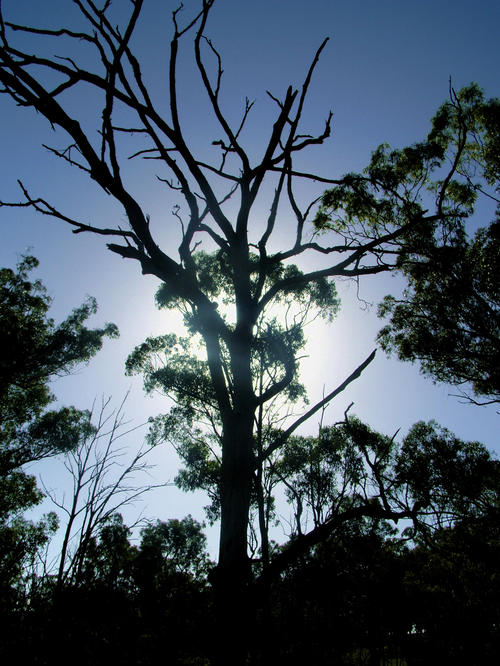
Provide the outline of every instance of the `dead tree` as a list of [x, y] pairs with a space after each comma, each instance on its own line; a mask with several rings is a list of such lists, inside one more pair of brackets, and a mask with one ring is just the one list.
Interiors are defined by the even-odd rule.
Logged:
[[[250, 628], [247, 612], [251, 570], [246, 546], [252, 486], [261, 466], [296, 428], [359, 376], [373, 358], [374, 352], [339, 386], [260, 451], [255, 449], [255, 429], [259, 408], [284, 391], [297, 374], [297, 360], [285, 337], [274, 344], [281, 371], [269, 387], [259, 394], [251, 369], [257, 343], [257, 323], [279, 298], [323, 285], [338, 276], [357, 278], [392, 270], [397, 262], [397, 240], [410, 230], [436, 221], [442, 214], [442, 200], [432, 215], [419, 206], [409, 206], [395, 184], [391, 195], [401, 215], [359, 234], [344, 233], [340, 224], [334, 244], [322, 243], [311, 223], [324, 186], [350, 187], [362, 203], [373, 204], [366, 191], [366, 179], [333, 180], [295, 168], [295, 157], [310, 147], [322, 144], [330, 135], [332, 114], [328, 114], [323, 128], [315, 135], [303, 132], [301, 122], [312, 75], [328, 40], [319, 46], [300, 88], [289, 86], [283, 98], [268, 93], [276, 105], [276, 114], [260, 157], [252, 161], [241, 137], [254, 103], [246, 99], [240, 122], [233, 126], [225, 114], [221, 101], [222, 67], [220, 55], [205, 33], [214, 0], [201, 0], [198, 14], [185, 20], [179, 9], [173, 11], [167, 86], [165, 92], [170, 104], [165, 112], [156, 107], [145, 83], [139, 55], [132, 51], [131, 40], [140, 16], [143, 0], [132, 0], [129, 19], [119, 29], [111, 18], [112, 6], [107, 0], [100, 9], [93, 0], [74, 0], [88, 28], [73, 30], [66, 26], [56, 30], [15, 25], [3, 19], [0, 28], [0, 77], [4, 92], [20, 105], [34, 109], [69, 137], [66, 149], [49, 148], [56, 156], [86, 174], [122, 206], [129, 227], [93, 225], [62, 211], [21, 184], [24, 200], [14, 205], [27, 206], [71, 225], [75, 234], [90, 232], [110, 240], [108, 247], [115, 255], [138, 262], [143, 273], [156, 276], [165, 286], [170, 304], [188, 311], [191, 330], [200, 334], [205, 347], [213, 398], [221, 425], [222, 454], [220, 484], [221, 522], [218, 567], [213, 579], [218, 592], [221, 617], [230, 638], [225, 652], [232, 665], [243, 661]], [[182, 239], [178, 248], [161, 246], [153, 224], [131, 191], [120, 157], [124, 135], [148, 141], [139, 145], [133, 156], [153, 160], [170, 174], [162, 180], [183, 202]], [[179, 113], [177, 64], [178, 52], [190, 38], [200, 82], [200, 94], [204, 96], [221, 133], [211, 141], [221, 152], [213, 163], [200, 159], [183, 128]], [[233, 323], [224, 318], [195, 258], [201, 242], [215, 248], [224, 278], [230, 286], [236, 314]], [[64, 92], [90, 86], [102, 97], [100, 130], [93, 137], [85, 133], [78, 119], [65, 105]], [[15, 37], [19, 32], [52, 40], [68, 39], [74, 46], [67, 58], [49, 58], [16, 48]], [[275, 184], [268, 215], [258, 230], [249, 223], [268, 182]], [[289, 268], [307, 254], [329, 261], [327, 267], [305, 272]], [[303, 207], [295, 194], [295, 183], [303, 181], [320, 188], [311, 202]], [[290, 244], [273, 252], [271, 238], [285, 225]], [[369, 185], [387, 192], [389, 185], [373, 180]], [[85, 45], [85, 66], [79, 64], [79, 47]], [[89, 48], [95, 53], [95, 68], [89, 68]], [[229, 207], [237, 198], [236, 212], [229, 214]], [[207, 56], [215, 63], [215, 71], [210, 71]]]
[[88, 552], [101, 527], [116, 513], [140, 500], [149, 491], [167, 484], [144, 483], [142, 478], [152, 468], [146, 458], [152, 447], [148, 446], [135, 447], [132, 455], [127, 454], [130, 446], [124, 447], [119, 444], [120, 439], [135, 432], [140, 426], [128, 428], [128, 423], [124, 421], [123, 408], [127, 395], [116, 411], [110, 410], [110, 398], [102, 399], [100, 406], [89, 412], [89, 425], [80, 446], [64, 455], [64, 465], [71, 479], [72, 491], [68, 497], [48, 488], [43, 484], [45, 493], [63, 514], [63, 532], [61, 548], [57, 566], [56, 585], [59, 589], [65, 582], [77, 585], [81, 582], [82, 572]]

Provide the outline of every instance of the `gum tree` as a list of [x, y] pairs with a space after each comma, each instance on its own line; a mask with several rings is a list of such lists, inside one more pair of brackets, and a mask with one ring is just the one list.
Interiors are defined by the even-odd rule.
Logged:
[[500, 102], [497, 98], [488, 100], [477, 86], [473, 85], [458, 92], [451, 91], [450, 98], [440, 109], [434, 121], [436, 139], [444, 143], [457, 136], [462, 137], [463, 151], [458, 156], [457, 180], [465, 206], [463, 212], [472, 212], [477, 197], [496, 203], [496, 210], [491, 223], [468, 235], [464, 215], [445, 228], [447, 232], [419, 238], [401, 253], [400, 265], [407, 280], [407, 287], [402, 297], [387, 296], [379, 307], [379, 315], [391, 318], [379, 335], [380, 344], [387, 352], [396, 352], [400, 359], [419, 363], [423, 373], [438, 381], [444, 381], [461, 387], [462, 395], [475, 404], [500, 403], [500, 395], [500, 213]]
[[[15, 25], [1, 19], [0, 77], [4, 93], [20, 106], [32, 108], [68, 137], [66, 149], [48, 148], [69, 166], [82, 171], [121, 205], [128, 225], [99, 226], [79, 219], [21, 185], [24, 201], [8, 205], [27, 206], [71, 225], [75, 233], [92, 233], [106, 238], [110, 252], [139, 263], [142, 273], [156, 276], [161, 282], [162, 304], [183, 310], [190, 333], [201, 337], [206, 363], [202, 372], [193, 365], [183, 379], [197, 377], [197, 389], [190, 399], [196, 402], [202, 389], [220, 436], [221, 452], [218, 482], [221, 518], [219, 560], [213, 580], [229, 638], [226, 655], [231, 664], [242, 660], [250, 628], [246, 614], [251, 569], [246, 547], [253, 487], [264, 462], [279, 450], [299, 426], [360, 375], [373, 358], [373, 353], [323, 400], [280, 429], [260, 449], [255, 445], [260, 410], [287, 391], [297, 377], [299, 348], [290, 326], [274, 326], [276, 302], [306, 298], [330, 315], [337, 305], [332, 280], [338, 276], [357, 279], [395, 269], [402, 240], [432, 231], [454, 215], [463, 202], [452, 185], [459, 161], [446, 158], [464, 151], [460, 138], [444, 142], [432, 139], [388, 157], [383, 151], [377, 152], [367, 173], [334, 180], [299, 169], [296, 158], [310, 147], [322, 144], [330, 135], [332, 113], [328, 114], [323, 128], [314, 135], [301, 128], [311, 77], [328, 40], [320, 45], [300, 87], [289, 86], [283, 97], [268, 93], [277, 107], [273, 123], [261, 133], [267, 137], [259, 157], [252, 157], [255, 146], [244, 144], [245, 128], [254, 103], [246, 99], [239, 122], [234, 123], [224, 111], [221, 95], [223, 70], [221, 57], [205, 31], [215, 0], [201, 0], [198, 13], [189, 17], [178, 9], [173, 12], [167, 81], [162, 93], [169, 104], [156, 105], [132, 41], [144, 2], [132, 0], [129, 17], [117, 26], [110, 1], [98, 6], [91, 0], [73, 0], [80, 13], [76, 27], [45, 28]], [[185, 208], [175, 208], [183, 234], [178, 248], [163, 246], [155, 225], [133, 193], [122, 158], [131, 138], [137, 141], [134, 157], [155, 159], [163, 181]], [[199, 77], [200, 97], [209, 107], [218, 132], [209, 138], [220, 153], [212, 163], [190, 141], [180, 115], [178, 52], [192, 45], [195, 65]], [[83, 130], [83, 119], [68, 101], [67, 93], [90, 87], [94, 92], [100, 124], [94, 133]], [[16, 47], [17, 33], [69, 44], [67, 58], [49, 57]], [[432, 206], [423, 205], [418, 198], [433, 169], [442, 165], [448, 175], [436, 182], [436, 194]], [[315, 183], [318, 190], [310, 202], [303, 204], [297, 186]], [[176, 385], [172, 373], [166, 384], [181, 402], [190, 385]], [[254, 368], [259, 356], [266, 363], [266, 387], [258, 383]], [[294, 265], [305, 257], [315, 258], [317, 269], [304, 272]], [[214, 252], [211, 267], [199, 259], [200, 246]], [[281, 230], [286, 230], [288, 243], [276, 251], [274, 241]], [[257, 212], [264, 204], [270, 213], [256, 225]], [[165, 338], [167, 357], [179, 341]], [[322, 191], [327, 185], [333, 188], [317, 210]], [[229, 315], [220, 300], [222, 289], [232, 310]]]
[[[376, 150], [363, 174], [352, 174], [323, 194], [321, 209], [316, 219], [317, 226], [335, 230], [349, 241], [358, 241], [363, 236], [372, 237], [374, 227], [388, 226], [393, 229], [398, 220], [434, 209], [438, 214], [425, 225], [418, 224], [399, 237], [395, 248], [396, 266], [405, 279], [406, 287], [401, 296], [388, 295], [379, 306], [379, 315], [390, 320], [379, 333], [378, 340], [385, 352], [395, 352], [400, 359], [419, 363], [423, 373], [435, 379], [462, 387], [462, 395], [475, 404], [499, 403], [500, 395], [500, 271], [499, 179], [500, 173], [500, 99], [486, 99], [478, 85], [472, 84], [456, 92], [450, 85], [449, 99], [436, 111], [427, 140], [401, 150], [393, 150], [386, 144]], [[492, 221], [478, 229], [471, 218], [479, 201], [483, 205], [483, 219], [490, 203]]]
[[38, 265], [37, 259], [31, 256], [24, 256], [15, 269], [0, 268], [0, 591], [5, 609], [9, 609], [22, 588], [27, 587], [44, 546], [57, 528], [57, 517], [52, 513], [35, 523], [24, 518], [23, 514], [41, 503], [44, 495], [37, 487], [36, 478], [24, 470], [28, 464], [74, 450], [88, 430], [88, 414], [73, 407], [51, 408], [55, 400], [50, 384], [55, 377], [69, 374], [92, 358], [101, 348], [105, 337], [117, 337], [118, 331], [113, 323], [93, 329], [87, 327], [87, 320], [96, 310], [96, 303], [92, 298], [73, 311], [58, 325], [48, 316], [51, 300], [44, 285], [30, 274]]

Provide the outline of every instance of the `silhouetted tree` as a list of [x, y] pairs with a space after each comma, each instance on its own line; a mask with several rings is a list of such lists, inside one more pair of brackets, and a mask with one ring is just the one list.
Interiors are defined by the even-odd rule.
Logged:
[[105, 337], [117, 337], [117, 327], [111, 323], [100, 329], [86, 329], [85, 322], [97, 309], [95, 300], [90, 298], [57, 327], [48, 314], [51, 300], [40, 280], [29, 280], [29, 273], [38, 266], [37, 258], [26, 256], [18, 265], [16, 271], [6, 268], [0, 269], [0, 470], [4, 473], [28, 463], [75, 448], [86, 415], [72, 407], [49, 411], [46, 407], [56, 399], [50, 389], [50, 379], [69, 373], [78, 365], [86, 362], [100, 350]]
[[[420, 362], [422, 371], [436, 380], [471, 388], [477, 400], [498, 402], [500, 397], [500, 212], [498, 195], [500, 184], [500, 101], [496, 99], [485, 100], [483, 93], [475, 84], [456, 92], [451, 90], [449, 100], [439, 109], [432, 122], [432, 129], [426, 141], [407, 149], [391, 151], [386, 145], [376, 150], [365, 176], [352, 175], [352, 184], [332, 189], [324, 195], [320, 223], [325, 224], [324, 215], [339, 219], [326, 223], [358, 238], [362, 222], [370, 225], [391, 222], [412, 208], [421, 210], [434, 204], [439, 212], [439, 221], [408, 233], [399, 242], [397, 265], [408, 283], [402, 297], [387, 296], [379, 307], [379, 316], [391, 318], [377, 338], [387, 352], [396, 352], [400, 359]], [[468, 234], [466, 223], [478, 198], [497, 201], [496, 219], [490, 225]], [[447, 173], [440, 173], [445, 153], [453, 160], [453, 169]], [[343, 207], [347, 213], [347, 229], [342, 229], [345, 222]]]
[[423, 372], [437, 380], [464, 387], [462, 393], [469, 401], [481, 404], [500, 401], [500, 293], [500, 224], [496, 222], [476, 232], [473, 238], [464, 238], [445, 245], [434, 243], [420, 254], [417, 262], [412, 258], [404, 268], [409, 280], [409, 286], [402, 299], [387, 296], [379, 307], [380, 316], [391, 315], [390, 323], [379, 333], [379, 341], [387, 352], [395, 351], [401, 360], [419, 361]]
[[[77, 233], [89, 232], [119, 240], [107, 245], [116, 255], [138, 261], [143, 273], [154, 275], [162, 281], [161, 304], [184, 311], [190, 335], [200, 337], [207, 363], [182, 363], [163, 373], [163, 380], [183, 406], [199, 405], [200, 397], [217, 417], [214, 425], [220, 434], [221, 450], [218, 483], [221, 525], [218, 567], [212, 579], [218, 593], [221, 631], [226, 638], [219, 661], [234, 664], [245, 662], [251, 627], [249, 587], [252, 577], [247, 544], [252, 495], [263, 464], [284, 445], [290, 434], [358, 376], [373, 358], [372, 353], [340, 386], [269, 440], [259, 452], [255, 436], [259, 410], [284, 392], [296, 380], [298, 360], [294, 325], [275, 326], [273, 308], [277, 303], [307, 299], [329, 316], [336, 301], [332, 279], [337, 276], [357, 278], [399, 269], [398, 256], [409, 239], [444, 229], [470, 211], [470, 201], [455, 181], [466, 148], [459, 133], [444, 141], [434, 139], [389, 155], [383, 150], [376, 151], [366, 176], [349, 175], [337, 181], [302, 171], [293, 162], [305, 148], [323, 143], [330, 134], [331, 112], [322, 130], [314, 135], [300, 127], [313, 72], [327, 41], [320, 45], [300, 89], [289, 87], [282, 98], [269, 94], [278, 107], [264, 149], [254, 161], [245, 147], [243, 129], [254, 104], [246, 99], [240, 122], [232, 123], [224, 112], [221, 97], [222, 66], [219, 54], [205, 33], [214, 0], [202, 0], [200, 11], [181, 26], [179, 9], [174, 11], [167, 87], [169, 106], [165, 113], [151, 101], [138, 57], [131, 51], [132, 40], [143, 2], [133, 1], [129, 19], [118, 29], [109, 1], [100, 8], [89, 0], [76, 0], [88, 28], [54, 30], [1, 23], [0, 76], [4, 91], [18, 104], [36, 110], [70, 137], [67, 149], [49, 148], [54, 154], [85, 173], [122, 206], [129, 226], [123, 230], [121, 220], [114, 226], [101, 227], [77, 220], [21, 185], [25, 199], [21, 204], [69, 223]], [[176, 210], [182, 233], [177, 257], [172, 248], [162, 248], [154, 224], [132, 192], [120, 156], [123, 135], [138, 139], [135, 157], [155, 158], [169, 174], [163, 181], [182, 198], [187, 211]], [[180, 119], [177, 80], [177, 53], [189, 34], [193, 34], [194, 56], [202, 91], [220, 131], [212, 145], [218, 156], [209, 163], [193, 149]], [[72, 106], [66, 106], [64, 92], [91, 86], [102, 101], [102, 108], [93, 116], [103, 118], [97, 133], [85, 133]], [[49, 39], [67, 37], [74, 47], [68, 59], [51, 58], [20, 50], [11, 39], [12, 31]], [[295, 191], [296, 182], [336, 185], [316, 212], [317, 196], [303, 206]], [[278, 215], [279, 205], [287, 207], [288, 246], [274, 249], [272, 236], [282, 223]], [[195, 255], [201, 241], [216, 247], [217, 261], [208, 266]], [[292, 263], [307, 254], [323, 261], [325, 266], [305, 273]], [[256, 382], [255, 364], [260, 355], [270, 372], [268, 385], [261, 390]], [[148, 350], [169, 355], [183, 341], [168, 337]], [[417, 199], [427, 180], [432, 180], [437, 195], [430, 206]], [[252, 216], [269, 194], [267, 183], [274, 189], [267, 204], [269, 214], [260, 226]], [[220, 302], [226, 293], [233, 310], [228, 315]], [[321, 243], [317, 233], [323, 230], [332, 238]], [[216, 66], [209, 75], [207, 52]], [[86, 48], [81, 62], [77, 49]], [[290, 230], [289, 214], [296, 224]]]
[[499, 555], [498, 504], [480, 516], [457, 522], [453, 527], [439, 530], [428, 540], [406, 554], [403, 564], [405, 573], [403, 580], [402, 592], [413, 627], [407, 643], [408, 664], [418, 664], [437, 662], [445, 664], [464, 663], [485, 663], [496, 658], [500, 646], [499, 613], [497, 601], [499, 590]]
[[411, 619], [403, 595], [404, 566], [403, 562], [404, 544], [395, 538], [394, 532], [383, 520], [359, 519], [347, 523], [305, 556], [296, 561], [273, 586], [273, 619], [274, 623], [272, 641], [276, 657], [274, 663], [301, 664], [305, 662], [314, 666], [329, 663], [351, 665], [391, 663], [382, 660], [385, 656], [394, 658], [398, 656], [399, 642], [411, 628]]
[[110, 398], [102, 400], [100, 407], [94, 407], [87, 415], [87, 426], [74, 450], [67, 452], [64, 457], [64, 466], [69, 474], [72, 484], [72, 492], [67, 499], [65, 493], [61, 499], [58, 493], [44, 486], [45, 493], [63, 513], [63, 532], [60, 557], [57, 569], [57, 584], [59, 588], [66, 580], [73, 585], [87, 584], [86, 566], [88, 562], [87, 552], [92, 546], [98, 533], [119, 510], [139, 500], [149, 491], [167, 484], [144, 483], [142, 478], [151, 468], [146, 458], [155, 442], [150, 436], [148, 446], [132, 446], [133, 452], [130, 456], [125, 446], [120, 446], [119, 439], [136, 431], [140, 426], [127, 428], [128, 424], [124, 419], [123, 409], [126, 397], [116, 411], [110, 410]]
[[300, 557], [339, 530], [345, 530], [350, 522], [368, 519], [382, 521], [406, 521], [406, 537], [425, 536], [467, 517], [481, 516], [496, 500], [498, 489], [498, 467], [485, 447], [477, 442], [464, 442], [434, 422], [415, 424], [401, 441], [373, 430], [357, 419], [346, 415], [345, 422], [321, 430], [318, 437], [290, 438], [275, 465], [275, 470], [285, 485], [285, 492], [293, 510], [289, 542], [280, 548], [260, 578], [272, 578], [293, 564], [295, 558]]
[[196, 579], [201, 579], [208, 574], [209, 562], [206, 552], [206, 538], [202, 530], [203, 526], [189, 515], [181, 520], [173, 519], [166, 521], [158, 521], [145, 527], [141, 531], [141, 540], [140, 551], [144, 554], [148, 553], [157, 558], [165, 566], [172, 571], [191, 575]]
[[97, 330], [85, 327], [86, 319], [96, 311], [95, 301], [91, 298], [57, 326], [48, 314], [51, 301], [41, 281], [30, 279], [30, 273], [39, 263], [34, 257], [26, 256], [19, 263], [16, 270], [5, 268], [0, 269], [0, 608], [2, 633], [7, 645], [23, 625], [37, 596], [41, 581], [40, 573], [43, 569], [44, 549], [58, 527], [57, 515], [52, 512], [35, 521], [26, 519], [25, 513], [42, 502], [43, 494], [37, 487], [36, 478], [25, 471], [24, 465], [74, 449], [88, 432], [88, 414], [71, 407], [62, 407], [56, 410], [47, 409], [55, 399], [50, 389], [50, 379], [70, 372], [78, 365], [86, 362], [101, 348], [104, 337], [117, 337], [117, 328], [111, 324]]
[[[37, 556], [57, 527], [56, 515], [51, 513], [36, 523], [23, 518], [24, 512], [41, 503], [43, 495], [37, 487], [35, 478], [24, 471], [23, 465], [63, 452], [73, 450], [87, 431], [87, 414], [72, 407], [63, 407], [49, 411], [48, 407], [55, 399], [50, 389], [50, 379], [68, 373], [79, 364], [86, 362], [101, 348], [104, 336], [117, 337], [117, 328], [111, 324], [99, 329], [88, 329], [84, 323], [96, 310], [95, 300], [90, 299], [57, 326], [48, 315], [51, 300], [40, 280], [30, 280], [30, 273], [39, 263], [34, 257], [26, 256], [19, 263], [16, 270], [1, 268], [0, 273], [0, 570], [2, 594], [9, 595], [16, 584], [22, 592], [30, 574], [34, 574]], [[9, 608], [4, 597], [5, 608]]]

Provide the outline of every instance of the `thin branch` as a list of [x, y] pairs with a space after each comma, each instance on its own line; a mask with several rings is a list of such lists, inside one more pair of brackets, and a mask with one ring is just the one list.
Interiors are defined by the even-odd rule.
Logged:
[[23, 202], [8, 202], [0, 201], [0, 207], [13, 207], [22, 208], [31, 207], [41, 214], [51, 216], [66, 222], [75, 228], [72, 233], [92, 232], [101, 235], [113, 235], [131, 239], [137, 243], [137, 237], [134, 232], [105, 228], [101, 228], [86, 224], [70, 218], [58, 210], [42, 198], [33, 199], [21, 181], [17, 181], [27, 201]]
[[339, 386], [328, 394], [320, 401], [307, 411], [282, 433], [278, 437], [271, 445], [266, 448], [262, 455], [262, 460], [266, 459], [275, 451], [282, 446], [296, 429], [343, 391], [354, 381], [359, 377], [365, 369], [373, 360], [376, 354], [375, 350], [339, 385]]

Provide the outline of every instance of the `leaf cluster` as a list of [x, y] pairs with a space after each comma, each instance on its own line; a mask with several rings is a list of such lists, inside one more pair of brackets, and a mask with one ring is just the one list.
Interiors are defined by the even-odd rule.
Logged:
[[302, 534], [308, 519], [319, 529], [329, 522], [343, 524], [342, 514], [351, 519], [352, 510], [360, 511], [359, 515], [397, 520], [399, 516], [411, 519], [417, 529], [452, 524], [458, 517], [477, 516], [488, 506], [494, 506], [498, 500], [499, 467], [484, 446], [477, 442], [464, 442], [434, 422], [415, 424], [401, 441], [375, 431], [355, 417], [349, 417], [342, 423], [321, 429], [317, 437], [293, 437], [288, 441], [274, 467], [275, 472], [284, 483], [287, 499], [295, 508], [297, 534]]
[[70, 373], [78, 364], [87, 362], [102, 346], [104, 337], [115, 337], [119, 334], [114, 324], [107, 324], [102, 328], [90, 329], [85, 326], [85, 322], [97, 309], [95, 299], [89, 299], [58, 325], [48, 316], [51, 300], [40, 280], [31, 281], [28, 274], [39, 265], [35, 257], [24, 257], [18, 265], [16, 271], [4, 268], [0, 270], [0, 411], [2, 415], [0, 426], [0, 442], [3, 457], [5, 451], [27, 452], [24, 459], [15, 460], [14, 464], [19, 465], [30, 460], [30, 449], [37, 460], [41, 456], [45, 446], [47, 455], [52, 455], [55, 450], [66, 450], [74, 439], [71, 431], [82, 425], [77, 410], [70, 408], [44, 413], [45, 408], [55, 399], [48, 384], [55, 376]]
[[379, 344], [389, 353], [395, 352], [401, 360], [418, 361], [423, 372], [436, 380], [459, 385], [470, 384], [475, 396], [498, 400], [500, 395], [500, 377], [498, 371], [500, 364], [500, 224], [496, 222], [485, 228], [479, 229], [472, 238], [455, 239], [453, 243], [433, 244], [417, 262], [406, 261], [404, 271], [409, 283], [401, 298], [387, 295], [379, 307], [379, 317], [390, 318], [378, 335]]

